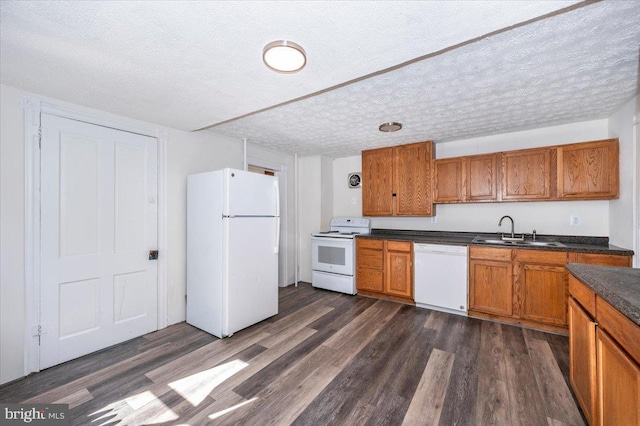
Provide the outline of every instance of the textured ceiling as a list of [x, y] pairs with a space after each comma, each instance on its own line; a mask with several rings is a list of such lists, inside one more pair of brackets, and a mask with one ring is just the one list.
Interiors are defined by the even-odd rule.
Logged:
[[[577, 1], [506, 2], [502, 1], [463, 2], [443, 1], [350, 1], [71, 1], [0, 1], [0, 74], [2, 83], [59, 99], [185, 130], [195, 130], [329, 88], [450, 46], [572, 5]], [[262, 48], [276, 39], [288, 39], [301, 44], [308, 51], [308, 64], [302, 72], [292, 75], [277, 74], [267, 69], [261, 60]]]
[[[640, 43], [640, 1], [612, 1], [591, 4], [572, 1], [511, 1], [296, 2], [274, 1], [252, 2], [62, 2], [0, 1], [0, 82], [50, 97], [176, 128], [194, 130], [229, 121], [206, 130], [244, 138], [275, 150], [304, 155], [322, 154], [339, 156], [355, 154], [364, 148], [429, 139], [437, 142], [572, 121], [605, 117], [638, 91], [638, 51]], [[308, 64], [302, 72], [287, 76], [269, 71], [261, 62], [262, 46], [280, 37], [301, 43], [308, 52]], [[405, 127], [399, 133], [383, 134], [376, 130], [380, 122], [401, 121]], [[553, 12], [574, 5], [571, 11]]]
[[[270, 148], [304, 155], [325, 154], [338, 157], [356, 154], [363, 149], [423, 140], [446, 141], [610, 116], [612, 112], [638, 92], [638, 77], [640, 38], [640, 1], [630, 2], [617, 1], [595, 4], [501, 33], [400, 68], [312, 97], [216, 127], [216, 131], [240, 137]], [[387, 121], [403, 122], [403, 129], [395, 133], [380, 133], [377, 125]]]

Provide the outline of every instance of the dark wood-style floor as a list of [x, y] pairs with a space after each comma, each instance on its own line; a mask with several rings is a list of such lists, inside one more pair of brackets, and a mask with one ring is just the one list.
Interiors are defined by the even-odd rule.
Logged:
[[144, 424], [349, 425], [373, 424], [402, 425], [540, 425], [585, 424], [568, 385], [568, 341], [565, 337], [358, 296], [351, 296], [314, 289], [308, 284], [280, 289], [279, 315], [222, 340], [182, 323], [135, 339], [112, 348], [74, 360], [0, 387], [0, 402], [69, 403], [71, 423], [81, 425], [123, 424], [140, 425]]

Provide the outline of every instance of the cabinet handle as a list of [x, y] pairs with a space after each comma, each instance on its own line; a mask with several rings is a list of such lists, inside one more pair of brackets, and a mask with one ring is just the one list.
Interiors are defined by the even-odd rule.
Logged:
[[395, 197], [396, 197], [396, 193], [392, 193], [392, 196]]

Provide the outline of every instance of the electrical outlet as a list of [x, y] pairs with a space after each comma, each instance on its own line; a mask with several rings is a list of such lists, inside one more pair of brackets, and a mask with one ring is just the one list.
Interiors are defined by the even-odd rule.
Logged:
[[580, 216], [575, 215], [571, 215], [570, 218], [570, 225], [573, 226], [580, 226], [581, 224], [581, 220]]
[[432, 216], [431, 218], [431, 222], [432, 224], [436, 224], [438, 221], [437, 216]]

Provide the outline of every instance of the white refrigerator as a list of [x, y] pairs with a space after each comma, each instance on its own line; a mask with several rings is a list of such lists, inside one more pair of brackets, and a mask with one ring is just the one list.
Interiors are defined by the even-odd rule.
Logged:
[[227, 336], [270, 317], [278, 313], [278, 261], [280, 226], [279, 209], [279, 191], [277, 177], [227, 168], [221, 170], [187, 176], [187, 322], [220, 338]]

